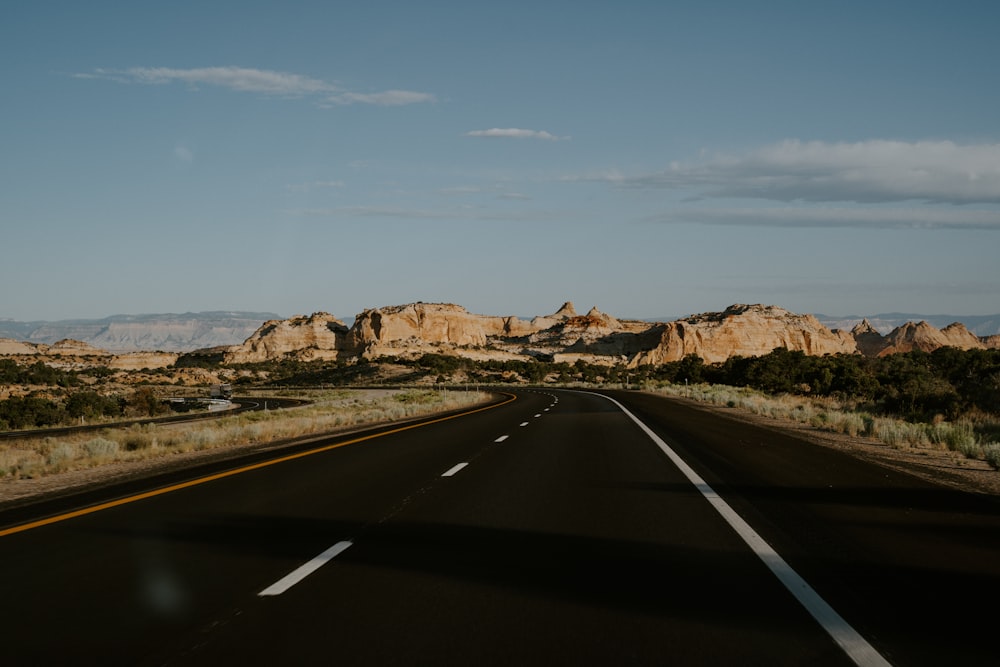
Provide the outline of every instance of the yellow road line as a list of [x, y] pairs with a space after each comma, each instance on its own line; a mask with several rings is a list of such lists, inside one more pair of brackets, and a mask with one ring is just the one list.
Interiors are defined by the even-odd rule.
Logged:
[[0, 537], [3, 537], [75, 518], [180, 490], [281, 463], [328, 451], [349, 445], [409, 430], [466, 416], [506, 405], [518, 398], [512, 394], [504, 394], [510, 398], [501, 403], [423, 422], [400, 427], [384, 432], [363, 436], [346, 441], [284, 456], [176, 484], [102, 503], [92, 506], [0, 530]]

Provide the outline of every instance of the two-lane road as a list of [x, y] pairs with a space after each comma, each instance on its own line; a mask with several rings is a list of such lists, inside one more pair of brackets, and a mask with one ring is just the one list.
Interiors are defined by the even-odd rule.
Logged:
[[[963, 636], [956, 614], [975, 614], [974, 608], [938, 608], [937, 598], [952, 606], [965, 598], [947, 587], [947, 576], [991, 600], [998, 591], [1000, 516], [993, 505], [864, 466], [838, 454], [654, 397], [622, 392], [610, 398], [578, 391], [518, 391], [515, 400], [467, 415], [389, 430], [374, 437], [347, 436], [313, 444], [315, 453], [226, 473], [27, 529], [5, 529], [0, 514], [0, 629], [4, 664], [511, 664], [759, 664], [763, 665], [942, 664], [944, 656], [958, 656], [953, 664], [989, 664], [996, 653], [987, 637]], [[775, 572], [776, 558], [833, 614], [834, 623], [800, 601]], [[751, 526], [751, 544], [719, 511], [728, 507]], [[905, 594], [902, 579], [924, 577], [925, 595]], [[754, 538], [777, 549], [773, 557], [753, 550]], [[853, 487], [836, 488], [840, 480], [855, 479]], [[687, 461], [679, 467], [664, 448]], [[946, 513], [961, 509], [958, 524]]]

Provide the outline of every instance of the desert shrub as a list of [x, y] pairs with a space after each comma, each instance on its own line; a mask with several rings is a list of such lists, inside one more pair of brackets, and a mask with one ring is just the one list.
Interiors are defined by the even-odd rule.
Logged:
[[982, 453], [985, 461], [995, 469], [1000, 470], [1000, 443], [990, 443], [982, 446]]
[[115, 441], [100, 437], [96, 437], [83, 443], [83, 449], [87, 456], [93, 459], [102, 460], [109, 460], [116, 457], [120, 448], [119, 444]]
[[78, 449], [73, 445], [66, 442], [60, 442], [53, 445], [46, 458], [46, 464], [50, 469], [58, 471], [67, 469], [70, 463], [78, 457]]
[[135, 424], [126, 431], [122, 439], [122, 443], [126, 451], [146, 450], [156, 446], [156, 438], [154, 432], [154, 425], [143, 426]]
[[918, 443], [927, 437], [921, 432], [920, 436], [914, 437], [914, 425], [894, 419], [885, 417], [872, 419], [869, 435], [894, 448], [901, 449]]
[[855, 437], [864, 433], [867, 427], [867, 416], [859, 413], [840, 413], [837, 420], [839, 432]]
[[944, 441], [949, 449], [960, 452], [971, 458], [970, 453], [974, 452], [977, 457], [980, 450], [973, 425], [967, 421], [960, 421], [949, 428], [945, 434]]
[[213, 429], [201, 429], [192, 434], [189, 439], [192, 447], [196, 450], [202, 450], [214, 447], [218, 439], [218, 433]]

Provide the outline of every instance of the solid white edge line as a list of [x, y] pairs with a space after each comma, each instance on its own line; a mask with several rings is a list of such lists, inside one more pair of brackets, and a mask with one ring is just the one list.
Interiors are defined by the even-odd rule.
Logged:
[[587, 391], [612, 402], [640, 427], [643, 431], [672, 461], [791, 593], [859, 667], [887, 667], [891, 664], [842, 617], [799, 575], [785, 562], [783, 558], [738, 515], [720, 496], [657, 435], [618, 401], [610, 397]]
[[340, 541], [314, 558], [259, 593], [259, 597], [276, 596], [282, 594], [327, 563], [352, 545], [352, 541]]
[[469, 464], [466, 462], [457, 464], [444, 473], [443, 472], [442, 477], [449, 477], [454, 475]]
[[494, 440], [495, 443], [499, 443], [503, 442], [509, 438], [509, 436], [507, 435], [503, 435]]

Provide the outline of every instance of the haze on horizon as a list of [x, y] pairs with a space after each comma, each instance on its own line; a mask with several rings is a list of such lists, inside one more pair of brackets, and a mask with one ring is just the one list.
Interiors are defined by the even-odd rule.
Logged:
[[98, 2], [11, 3], [0, 26], [5, 122], [0, 130], [2, 248], [0, 317], [24, 321], [99, 318], [117, 314], [253, 311], [290, 315], [324, 310], [347, 319], [367, 308], [420, 301], [457, 303], [478, 314], [551, 314], [564, 300], [626, 318], [650, 318], [722, 310], [734, 303], [774, 304], [795, 312], [846, 316], [885, 313], [980, 315], [1000, 312], [1000, 125], [997, 120], [1000, 5], [986, 1], [765, 3], [626, 2], [372, 3], [346, 7], [320, 2], [194, 4], [185, 0], [160, 7]]

